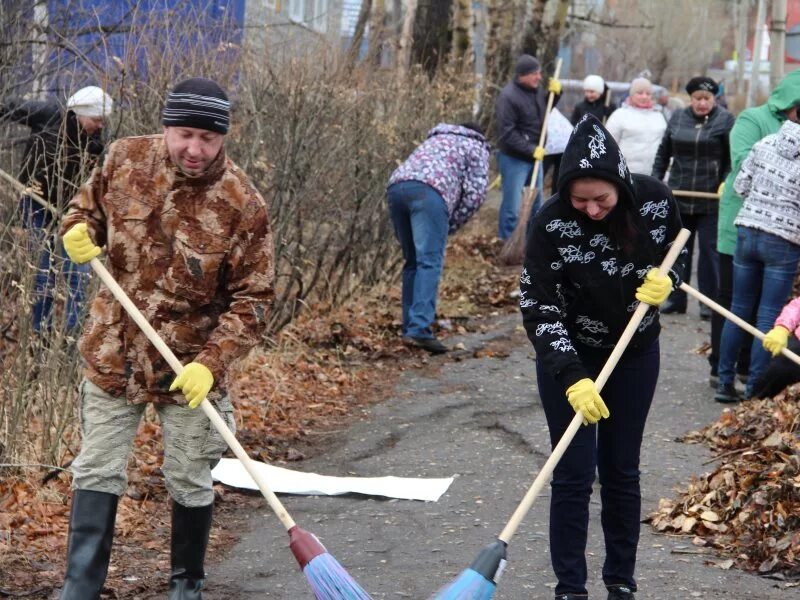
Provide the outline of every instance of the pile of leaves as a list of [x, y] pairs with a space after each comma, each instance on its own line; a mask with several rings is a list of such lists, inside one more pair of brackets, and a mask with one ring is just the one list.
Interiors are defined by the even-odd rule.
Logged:
[[729, 559], [720, 564], [726, 569], [733, 566], [766, 575], [795, 580], [800, 577], [800, 390], [789, 388], [774, 398], [743, 403], [734, 409], [725, 410], [718, 421], [700, 431], [687, 434], [682, 441], [707, 444], [717, 453], [718, 467], [712, 472], [693, 479], [676, 499], [661, 499], [658, 510], [647, 518], [657, 531], [693, 536], [693, 544], [714, 549]]

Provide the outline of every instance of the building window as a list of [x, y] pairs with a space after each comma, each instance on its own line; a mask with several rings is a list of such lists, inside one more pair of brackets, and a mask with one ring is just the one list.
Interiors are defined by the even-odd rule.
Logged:
[[329, 16], [328, 12], [329, 8], [329, 4], [328, 0], [314, 0], [313, 27], [318, 31], [323, 32], [327, 32], [327, 25]]
[[299, 22], [303, 22], [305, 18], [305, 0], [288, 0], [287, 2], [288, 14], [289, 18], [295, 21]]

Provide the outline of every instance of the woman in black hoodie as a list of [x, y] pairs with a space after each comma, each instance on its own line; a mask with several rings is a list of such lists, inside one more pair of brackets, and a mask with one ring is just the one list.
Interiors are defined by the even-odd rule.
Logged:
[[[659, 372], [659, 335], [658, 306], [679, 283], [685, 268], [685, 250], [667, 277], [660, 277], [656, 270], [682, 225], [671, 191], [661, 182], [647, 175], [632, 175], [614, 139], [594, 116], [586, 115], [578, 123], [565, 149], [557, 192], [536, 215], [527, 244], [525, 262], [520, 285], [520, 303], [526, 331], [536, 350], [538, 388], [554, 447], [577, 412], [581, 412], [587, 426], [580, 429], [553, 473], [550, 519], [551, 562], [559, 582], [555, 590], [557, 600], [585, 599], [587, 572], [585, 556], [591, 490], [597, 470], [601, 486], [602, 522], [607, 552], [602, 574], [611, 600], [631, 600], [636, 589], [634, 574], [640, 517], [639, 456], [644, 426]], [[637, 299], [652, 305], [604, 388], [602, 399], [593, 383], [638, 305]]]

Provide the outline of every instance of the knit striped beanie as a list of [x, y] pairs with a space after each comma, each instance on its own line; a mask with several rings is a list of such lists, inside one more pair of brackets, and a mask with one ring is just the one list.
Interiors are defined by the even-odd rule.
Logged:
[[224, 90], [215, 82], [209, 79], [197, 77], [184, 80], [178, 83], [168, 95], [162, 115], [162, 122], [163, 126], [188, 127], [197, 128], [224, 134], [228, 131], [230, 120], [230, 103]]

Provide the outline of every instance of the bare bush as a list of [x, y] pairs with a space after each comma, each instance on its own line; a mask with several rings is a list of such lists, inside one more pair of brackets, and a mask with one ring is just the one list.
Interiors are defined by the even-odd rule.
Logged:
[[[465, 119], [471, 115], [474, 81], [443, 66], [432, 78], [417, 68], [401, 78], [368, 65], [348, 70], [337, 50], [324, 51], [291, 60], [277, 60], [258, 47], [234, 47], [203, 36], [205, 29], [186, 20], [146, 19], [140, 14], [130, 24], [124, 55], [108, 57], [101, 72], [95, 62], [80, 63], [82, 81], [102, 85], [115, 99], [117, 108], [109, 131], [113, 137], [159, 132], [162, 101], [172, 84], [184, 77], [203, 75], [216, 79], [230, 91], [234, 105], [234, 124], [226, 141], [226, 152], [246, 171], [269, 205], [276, 245], [277, 297], [271, 316], [271, 336], [302, 310], [321, 311], [395, 275], [399, 254], [385, 210], [384, 189], [390, 173], [437, 122]], [[18, 193], [0, 181], [2, 206], [0, 296], [3, 306], [0, 330], [8, 334], [2, 343], [4, 366], [0, 381], [0, 462], [61, 462], [77, 449], [75, 389], [80, 369], [59, 323], [45, 342], [30, 331], [31, 284], [34, 274], [36, 249], [29, 246], [14, 214]], [[0, 167], [15, 174], [19, 167], [19, 146], [2, 148]], [[11, 72], [25, 51], [3, 54], [0, 72]], [[0, 125], [8, 139], [23, 140], [27, 131], [16, 126]], [[54, 37], [61, 46], [78, 43], [64, 34]], [[19, 91], [6, 86], [0, 90], [0, 100]], [[62, 100], [80, 86], [56, 92]], [[64, 297], [62, 287], [57, 289], [57, 313]]]

